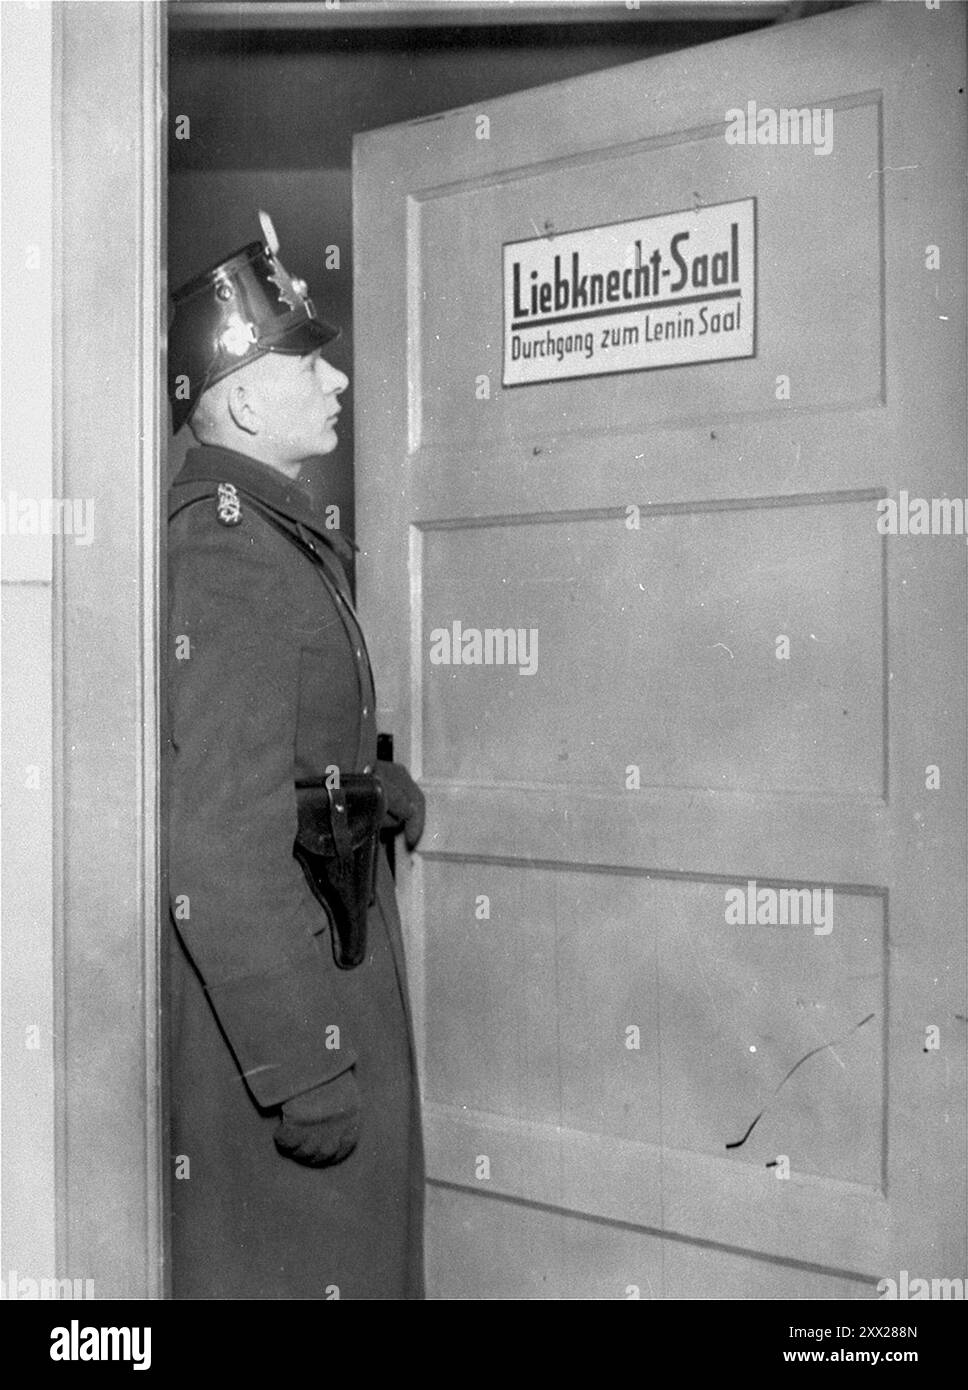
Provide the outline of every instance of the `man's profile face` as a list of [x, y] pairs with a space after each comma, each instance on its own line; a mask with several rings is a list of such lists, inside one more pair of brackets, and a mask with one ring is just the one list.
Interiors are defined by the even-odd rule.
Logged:
[[293, 462], [332, 452], [337, 446], [336, 420], [340, 410], [338, 396], [349, 386], [348, 378], [329, 363], [318, 349], [303, 357], [271, 352], [258, 362], [257, 406], [264, 438]]

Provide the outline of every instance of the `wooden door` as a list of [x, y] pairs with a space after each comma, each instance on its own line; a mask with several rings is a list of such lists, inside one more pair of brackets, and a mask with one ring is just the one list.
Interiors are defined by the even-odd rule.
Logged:
[[[881, 499], [963, 497], [964, 257], [964, 11], [907, 4], [855, 8], [360, 136], [354, 150], [360, 599], [375, 663], [382, 719], [429, 794], [429, 825], [419, 852], [399, 873], [420, 1035], [430, 1178], [430, 1296], [452, 1299], [871, 1298], [882, 1277], [961, 1275], [964, 1256], [965, 538], [881, 534]], [[729, 903], [752, 882], [777, 896], [815, 889], [831, 926], [737, 922]], [[575, 255], [602, 271], [598, 300], [560, 288]], [[743, 319], [702, 344], [699, 317], [741, 304]], [[641, 338], [606, 347], [598, 333], [634, 323]], [[552, 340], [542, 358], [520, 344]]]

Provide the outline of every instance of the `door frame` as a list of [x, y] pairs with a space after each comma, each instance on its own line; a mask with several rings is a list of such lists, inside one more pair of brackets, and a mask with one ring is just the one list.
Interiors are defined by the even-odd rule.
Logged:
[[[59, 168], [55, 268], [58, 306], [55, 406], [62, 495], [104, 497], [111, 531], [87, 553], [65, 546], [55, 582], [55, 674], [64, 752], [60, 781], [59, 971], [62, 1052], [58, 1104], [58, 1254], [64, 1272], [91, 1272], [97, 1298], [147, 1299], [164, 1296], [163, 1121], [160, 1032], [161, 852], [160, 640], [162, 608], [162, 457], [168, 435], [162, 373], [166, 293], [163, 219], [165, 180], [166, 5], [125, 3], [55, 5], [60, 51]], [[98, 646], [99, 690], [91, 690], [91, 627], [85, 613], [109, 612], [119, 641]], [[91, 1002], [107, 984], [112, 1008], [106, 1030]], [[104, 381], [112, 382], [110, 410], [104, 410]], [[111, 807], [92, 824], [91, 807]], [[116, 291], [114, 308], [104, 300], [108, 285]], [[114, 77], [107, 88], [102, 78], [109, 65]], [[84, 248], [80, 275], [75, 245]]]
[[14, 619], [9, 646], [18, 648], [18, 669], [5, 676], [15, 697], [5, 709], [4, 732], [16, 749], [6, 766], [12, 803], [19, 794], [21, 750], [30, 749], [41, 777], [29, 815], [4, 824], [4, 858], [9, 871], [4, 938], [4, 1163], [9, 1179], [2, 1267], [10, 1298], [39, 1297], [34, 1282], [73, 1279], [78, 1298], [144, 1300], [164, 1297], [163, 1115], [160, 1032], [161, 853], [160, 628], [162, 593], [162, 460], [167, 438], [163, 377], [166, 290], [164, 258], [166, 7], [160, 0], [83, 3], [4, 7], [5, 39], [19, 78], [4, 95], [4, 167], [17, 169], [19, 142], [39, 127], [45, 133], [22, 193], [4, 204], [5, 241], [36, 253], [38, 279], [33, 319], [7, 300], [17, 326], [4, 325], [29, 364], [29, 389], [6, 400], [4, 489], [87, 505], [89, 544], [55, 532], [17, 550], [3, 576], [4, 615]]

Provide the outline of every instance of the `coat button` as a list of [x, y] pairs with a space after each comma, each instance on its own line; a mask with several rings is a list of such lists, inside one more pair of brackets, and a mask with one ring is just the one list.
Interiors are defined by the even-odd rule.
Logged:
[[365, 766], [363, 770], [365, 774], [370, 774], [373, 770], [372, 765], [368, 763]]
[[362, 708], [362, 715], [365, 719], [369, 715], [370, 711], [368, 706], [364, 705]]

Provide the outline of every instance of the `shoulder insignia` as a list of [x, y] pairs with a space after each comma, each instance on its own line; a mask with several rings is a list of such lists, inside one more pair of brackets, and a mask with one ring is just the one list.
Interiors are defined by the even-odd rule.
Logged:
[[242, 518], [241, 505], [236, 487], [229, 483], [220, 483], [218, 487], [217, 502], [217, 519], [222, 524], [229, 527], [240, 525]]

